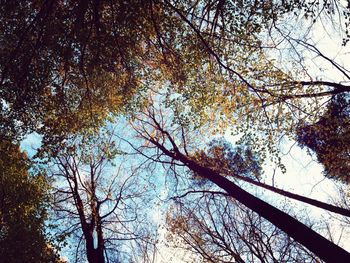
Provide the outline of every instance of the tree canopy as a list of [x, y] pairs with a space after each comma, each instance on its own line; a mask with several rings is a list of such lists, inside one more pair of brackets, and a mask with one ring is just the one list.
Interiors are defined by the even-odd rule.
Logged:
[[349, 183], [349, 165], [350, 147], [349, 143], [350, 113], [349, 100], [348, 96], [336, 96], [331, 99], [326, 111], [316, 123], [310, 124], [301, 124], [297, 134], [298, 141], [302, 146], [306, 146], [316, 153], [318, 161], [324, 165], [325, 169], [324, 174], [329, 177], [341, 180], [346, 183]]
[[47, 235], [44, 227], [45, 219], [47, 218], [48, 198], [48, 185], [44, 177], [40, 175], [34, 175], [29, 172], [29, 161], [25, 154], [20, 151], [18, 146], [3, 140], [0, 145], [0, 157], [1, 155], [0, 167], [1, 172], [0, 181], [0, 257], [8, 262], [46, 262], [59, 263], [59, 258], [57, 252]]
[[[169, 208], [161, 197], [163, 191], [186, 198], [188, 193], [203, 191], [202, 198], [190, 198], [168, 210], [168, 223], [173, 234], [179, 235], [192, 250], [206, 260], [246, 262], [250, 259], [264, 261], [313, 259], [330, 261], [336, 257], [349, 262], [350, 254], [315, 230], [302, 218], [297, 220], [286, 210], [248, 191], [245, 184], [279, 194], [279, 198], [290, 198], [349, 218], [349, 209], [287, 191], [267, 183], [271, 171], [265, 167], [273, 163], [282, 173], [288, 172], [283, 162], [282, 146], [292, 140], [308, 150], [324, 168], [324, 176], [349, 183], [349, 117], [350, 68], [346, 63], [350, 22], [350, 6], [338, 0], [233, 1], [229, 0], [130, 0], [54, 0], [20, 1], [4, 0], [0, 6], [0, 124], [2, 187], [0, 242], [4, 242], [0, 252], [16, 260], [58, 260], [53, 244], [44, 233], [52, 231], [70, 242], [66, 247], [72, 260], [86, 260], [90, 263], [127, 260], [154, 262], [157, 253], [156, 222], [147, 215], [152, 204], [163, 210]], [[40, 135], [41, 143], [31, 166], [28, 159], [16, 145], [26, 136], [34, 132]], [[56, 230], [45, 227], [49, 212], [61, 224]], [[28, 251], [21, 256], [14, 256], [20, 242]], [[42, 165], [47, 172], [37, 175], [33, 172], [35, 165]], [[279, 247], [270, 240], [276, 234], [283, 245]], [[240, 233], [246, 229], [253, 234], [246, 238]], [[153, 226], [149, 229], [143, 228], [147, 219]], [[259, 250], [251, 244], [258, 237]], [[243, 242], [244, 246], [237, 249], [235, 241]], [[242, 225], [243, 220], [249, 220], [251, 225]], [[276, 254], [281, 248], [289, 252]]]

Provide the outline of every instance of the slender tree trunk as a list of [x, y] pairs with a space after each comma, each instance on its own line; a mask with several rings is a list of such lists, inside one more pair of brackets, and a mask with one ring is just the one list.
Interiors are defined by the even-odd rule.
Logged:
[[244, 190], [226, 178], [211, 169], [206, 168], [191, 160], [180, 152], [177, 148], [172, 151], [170, 151], [157, 141], [150, 139], [150, 141], [160, 149], [168, 156], [185, 164], [188, 168], [214, 183], [215, 184], [226, 191], [229, 195], [237, 200], [256, 213], [269, 221], [312, 252], [321, 259], [327, 262], [350, 262], [350, 253], [339, 247], [286, 213], [278, 209]]
[[262, 217], [266, 219], [283, 231], [289, 236], [312, 252], [321, 259], [327, 262], [350, 262], [350, 253], [336, 245], [294, 218], [288, 214], [267, 203], [244, 190], [229, 180], [213, 170], [202, 166], [185, 155], [181, 153], [175, 142], [169, 133], [163, 129], [161, 125], [157, 121], [151, 112], [150, 116], [155, 124], [153, 127], [157, 128], [163, 136], [163, 140], [168, 139], [172, 146], [171, 150], [167, 149], [162, 143], [152, 137], [148, 134], [144, 138], [153, 144], [158, 148], [166, 155], [173, 159], [181, 162], [194, 172], [207, 179], [226, 191], [229, 195]]
[[98, 261], [100, 262], [104, 262], [105, 243], [104, 240], [105, 242], [103, 235], [103, 230], [101, 222], [101, 219], [98, 213], [97, 218], [96, 229], [97, 239], [97, 243], [98, 245], [96, 250], [97, 250], [98, 257], [99, 259], [103, 259], [103, 261]]
[[[104, 250], [104, 243], [102, 227], [101, 223], [101, 219], [99, 215], [99, 206], [97, 201], [96, 192], [96, 187], [95, 183], [96, 181], [94, 172], [93, 167], [89, 167], [91, 168], [90, 173], [91, 190], [90, 197], [91, 221], [88, 225], [88, 230], [85, 236], [85, 231], [84, 233], [86, 241], [86, 247], [88, 262], [91, 263], [105, 263]], [[96, 235], [93, 234], [96, 232]]]
[[[80, 222], [82, 230], [85, 240], [86, 253], [87, 259], [89, 263], [105, 263], [104, 252], [104, 244], [98, 241], [97, 242], [97, 248], [95, 248], [94, 243], [94, 231], [96, 223], [95, 217], [97, 212], [96, 205], [94, 199], [91, 203], [91, 207], [93, 215], [92, 221], [89, 223], [87, 222], [86, 217], [84, 210], [84, 205], [79, 193], [77, 186], [78, 184], [76, 178], [73, 178], [74, 186], [70, 186], [75, 201], [75, 205], [79, 214]], [[101, 231], [100, 237], [102, 238], [102, 228]]]
[[312, 252], [326, 262], [350, 262], [350, 254], [346, 251], [328, 240], [294, 218], [260, 199], [247, 192], [226, 178], [210, 169], [203, 167], [192, 161], [186, 158], [185, 163], [191, 170], [206, 178], [227, 192], [231, 196], [272, 223], [298, 242], [303, 245]]
[[350, 210], [343, 208], [339, 207], [326, 203], [310, 198], [296, 194], [277, 188], [273, 186], [269, 185], [259, 182], [247, 177], [242, 176], [235, 174], [228, 174], [231, 176], [235, 177], [239, 179], [255, 185], [284, 196], [298, 201], [303, 202], [316, 207], [335, 213], [348, 217], [350, 217]]

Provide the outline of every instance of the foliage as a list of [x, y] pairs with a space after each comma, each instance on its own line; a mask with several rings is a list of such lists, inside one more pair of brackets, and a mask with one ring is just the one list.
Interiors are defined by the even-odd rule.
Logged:
[[[156, 20], [157, 16], [162, 20], [167, 15], [151, 16], [153, 7], [143, 1], [90, 1], [4, 1], [0, 8], [0, 30], [1, 116], [2, 137], [17, 137], [29, 130], [38, 130], [45, 134], [50, 133], [57, 136], [63, 133], [74, 133], [82, 129], [97, 126], [111, 113], [121, 112], [141, 85], [140, 79], [147, 56], [152, 56], [152, 40], [155, 36], [153, 22], [162, 25], [163, 21]], [[159, 8], [155, 12], [163, 12]]]
[[[179, 122], [183, 125], [198, 127], [208, 126], [208, 133], [220, 135], [229, 130], [235, 135], [241, 136], [241, 143], [248, 144], [264, 159], [268, 157], [279, 165], [283, 171], [277, 144], [283, 136], [293, 137], [297, 123], [302, 119], [311, 123], [317, 120], [322, 109], [322, 101], [325, 97], [350, 91], [349, 86], [333, 81], [318, 81], [319, 76], [307, 64], [306, 54], [310, 52], [312, 56], [316, 55], [321, 62], [330, 64], [346, 80], [350, 80], [345, 67], [339, 66], [337, 62], [320, 51], [312, 41], [306, 41], [303, 34], [307, 35], [312, 26], [306, 28], [307, 33], [293, 25], [300, 19], [304, 26], [309, 22], [314, 25], [313, 19], [327, 19], [335, 24], [338, 17], [341, 23], [348, 20], [349, 10], [337, 1], [292, 1], [279, 2], [269, 1], [265, 3], [250, 1], [211, 1], [196, 5], [181, 7], [174, 6], [178, 13], [187, 18], [187, 30], [195, 33], [192, 45], [184, 40], [189, 49], [182, 49], [181, 57], [187, 64], [184, 77], [178, 85], [168, 85], [165, 104], [173, 108]], [[189, 63], [186, 54], [200, 59]], [[339, 33], [344, 33], [349, 24], [339, 29]], [[199, 44], [205, 51], [195, 49]], [[200, 11], [209, 17], [200, 16]], [[214, 19], [210, 20], [210, 13]]]
[[39, 175], [33, 176], [29, 171], [30, 167], [29, 162], [25, 154], [20, 151], [18, 146], [3, 140], [0, 144], [0, 154], [1, 158], [0, 165], [0, 231], [0, 258], [5, 259], [10, 263], [34, 262], [43, 263], [51, 262], [55, 263], [59, 261], [57, 253], [51, 244], [45, 233], [44, 224], [47, 217], [47, 194], [48, 186], [47, 182], [43, 176]]
[[[344, 81], [350, 81], [349, 71], [334, 59], [325, 55], [309, 37], [313, 27], [325, 20], [331, 22], [345, 45], [349, 39], [350, 9], [337, 0], [296, 0], [274, 1], [214, 0], [129, 0], [44, 0], [21, 1], [4, 0], [0, 7], [0, 139], [19, 140], [25, 134], [34, 131], [43, 136], [42, 148], [37, 156], [43, 161], [52, 161], [56, 170], [52, 174], [56, 181], [57, 215], [61, 220], [74, 224], [67, 228], [61, 236], [75, 236], [78, 249], [85, 243], [85, 252], [93, 251], [89, 260], [93, 262], [95, 231], [99, 234], [100, 260], [106, 251], [120, 248], [113, 235], [125, 229], [128, 238], [136, 239], [136, 232], [125, 227], [124, 221], [137, 221], [140, 204], [131, 197], [138, 196], [138, 180], [124, 179], [118, 182], [120, 173], [112, 174], [115, 158], [128, 161], [124, 149], [120, 149], [111, 141], [100, 138], [102, 127], [121, 115], [136, 115], [154, 104], [170, 109], [165, 115], [141, 116], [137, 139], [146, 139], [146, 143], [137, 149], [137, 154], [166, 166], [170, 160], [171, 171], [181, 163], [206, 168], [233, 180], [228, 175], [236, 173], [247, 177], [260, 179], [262, 162], [269, 156], [284, 171], [278, 148], [283, 136], [294, 137], [296, 131], [299, 142], [316, 152], [319, 161], [324, 164], [327, 176], [348, 182], [349, 100], [346, 96], [350, 88]], [[46, 184], [44, 178], [31, 176], [27, 167], [22, 171], [24, 187], [12, 189], [23, 193], [16, 202], [43, 212], [41, 218], [45, 218], [45, 198]], [[321, 60], [340, 74], [339, 81], [319, 76], [308, 63], [307, 55], [312, 54], [312, 62]], [[213, 140], [205, 152], [196, 143], [204, 143], [214, 135], [224, 135], [227, 131], [241, 137], [235, 148], [223, 140]], [[11, 159], [1, 156], [1, 165], [5, 167], [7, 163], [21, 166], [20, 157]], [[131, 169], [129, 178], [139, 178], [142, 171]], [[172, 121], [170, 129], [162, 130], [166, 117]], [[17, 185], [16, 176], [6, 178], [8, 185]], [[16, 208], [13, 213], [25, 213], [24, 220], [32, 215]], [[198, 138], [194, 138], [186, 130], [197, 131]], [[324, 101], [332, 96], [332, 100], [326, 109]], [[303, 29], [293, 25], [297, 21], [302, 22]], [[172, 141], [168, 131], [176, 133]], [[132, 200], [122, 204], [123, 197]], [[113, 232], [110, 228], [109, 221], [113, 221]], [[37, 219], [39, 227], [44, 222]], [[45, 240], [44, 234], [37, 241]]]
[[325, 169], [324, 172], [325, 176], [336, 179], [338, 179], [346, 183], [350, 183], [350, 165], [349, 161], [350, 155], [350, 110], [349, 97], [345, 95], [341, 96], [338, 95], [333, 97], [329, 103], [326, 111], [317, 122], [310, 124], [301, 122], [298, 128], [297, 135], [297, 141], [301, 146], [305, 146], [312, 150], [316, 155], [319, 162], [323, 164]]
[[[210, 142], [208, 146], [208, 150], [206, 152], [202, 150], [194, 153], [192, 157], [193, 159], [204, 166], [212, 169], [218, 172], [223, 175], [227, 176], [234, 175], [238, 175], [258, 179], [262, 176], [261, 175], [262, 169], [260, 165], [260, 161], [256, 154], [253, 153], [249, 146], [239, 146], [233, 147], [231, 143], [227, 142], [225, 139], [221, 138], [222, 139], [216, 139]], [[197, 179], [206, 181], [197, 175]]]
[[295, 84], [294, 76], [309, 76], [302, 69], [293, 73], [285, 70], [267, 55], [264, 39], [274, 27], [278, 21], [284, 21], [285, 15], [294, 12], [315, 16], [336, 7], [342, 10], [338, 1], [306, 1], [292, 0], [281, 3], [270, 1], [263, 3], [251, 1], [127, 1], [89, 1], [30, 1], [26, 3], [5, 1], [1, 7], [0, 40], [1, 103], [0, 122], [3, 137], [18, 137], [29, 130], [35, 130], [44, 136], [44, 145], [48, 149], [59, 146], [61, 141], [82, 130], [96, 130], [112, 115], [135, 109], [133, 104], [142, 105], [144, 97], [138, 96], [145, 91], [167, 91], [165, 103], [174, 108], [182, 123], [192, 123], [196, 126], [212, 124], [212, 132], [221, 133], [228, 128], [234, 128], [234, 133], [245, 134], [244, 140], [255, 141], [254, 147], [260, 151], [276, 152], [275, 140], [283, 133], [290, 133], [297, 121], [293, 110], [310, 113], [315, 111], [315, 100], [311, 106], [291, 97], [306, 93], [318, 94], [324, 87]]

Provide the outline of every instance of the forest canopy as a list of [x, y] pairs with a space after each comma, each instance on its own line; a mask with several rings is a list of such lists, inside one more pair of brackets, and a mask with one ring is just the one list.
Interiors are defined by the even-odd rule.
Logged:
[[[165, 244], [190, 255], [188, 262], [330, 262], [346, 262], [350, 260], [349, 248], [334, 240], [340, 231], [347, 241], [350, 214], [348, 190], [350, 165], [349, 123], [350, 117], [349, 102], [350, 82], [349, 47], [350, 7], [343, 1], [333, 0], [239, 1], [225, 0], [129, 0], [60, 0], [6, 1], [0, 5], [0, 171], [0, 232], [1, 254], [12, 262], [84, 262], [94, 263], [115, 262], [163, 262], [161, 258]], [[307, 167], [310, 159], [319, 164], [327, 184], [341, 189], [320, 200], [306, 192], [288, 190], [288, 182], [293, 176], [285, 160], [294, 148], [299, 156], [306, 152], [310, 155], [299, 165]], [[301, 209], [320, 209], [330, 217], [321, 227], [322, 217], [307, 217]], [[36, 136], [37, 149], [20, 149], [28, 137]], [[15, 253], [24, 247], [22, 255]], [[292, 145], [286, 155], [284, 149]]]

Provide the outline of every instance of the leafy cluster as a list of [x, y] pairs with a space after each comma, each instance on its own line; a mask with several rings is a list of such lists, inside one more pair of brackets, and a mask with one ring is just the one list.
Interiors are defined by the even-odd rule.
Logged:
[[298, 129], [297, 136], [297, 140], [301, 146], [306, 146], [316, 153], [316, 155], [319, 162], [323, 164], [325, 169], [324, 173], [328, 177], [341, 180], [342, 181], [348, 183], [350, 182], [350, 164], [349, 160], [350, 156], [350, 110], [349, 97], [345, 95], [341, 96], [336, 96], [332, 98], [328, 105], [327, 111], [323, 114], [317, 122], [313, 124], [309, 124], [301, 123]]
[[35, 176], [28, 172], [30, 166], [27, 158], [25, 154], [20, 152], [19, 147], [7, 141], [1, 141], [0, 146], [0, 169], [1, 173], [0, 176], [0, 258], [6, 258], [9, 263], [33, 262], [44, 263], [57, 263], [59, 259], [57, 253], [47, 237], [44, 228], [44, 224], [47, 217], [47, 206], [48, 202], [47, 195], [47, 190], [48, 186], [44, 177], [39, 175]]
[[[206, 152], [202, 150], [195, 153], [192, 158], [204, 166], [212, 169], [216, 171], [225, 176], [233, 176], [238, 175], [248, 177], [254, 179], [259, 179], [261, 175], [262, 170], [261, 165], [261, 161], [256, 153], [255, 154], [249, 146], [239, 146], [233, 147], [231, 143], [227, 142], [225, 139], [221, 138], [222, 139], [216, 139], [210, 142], [208, 146], [208, 150]], [[198, 177], [198, 175], [194, 176], [201, 181], [206, 179]]]

